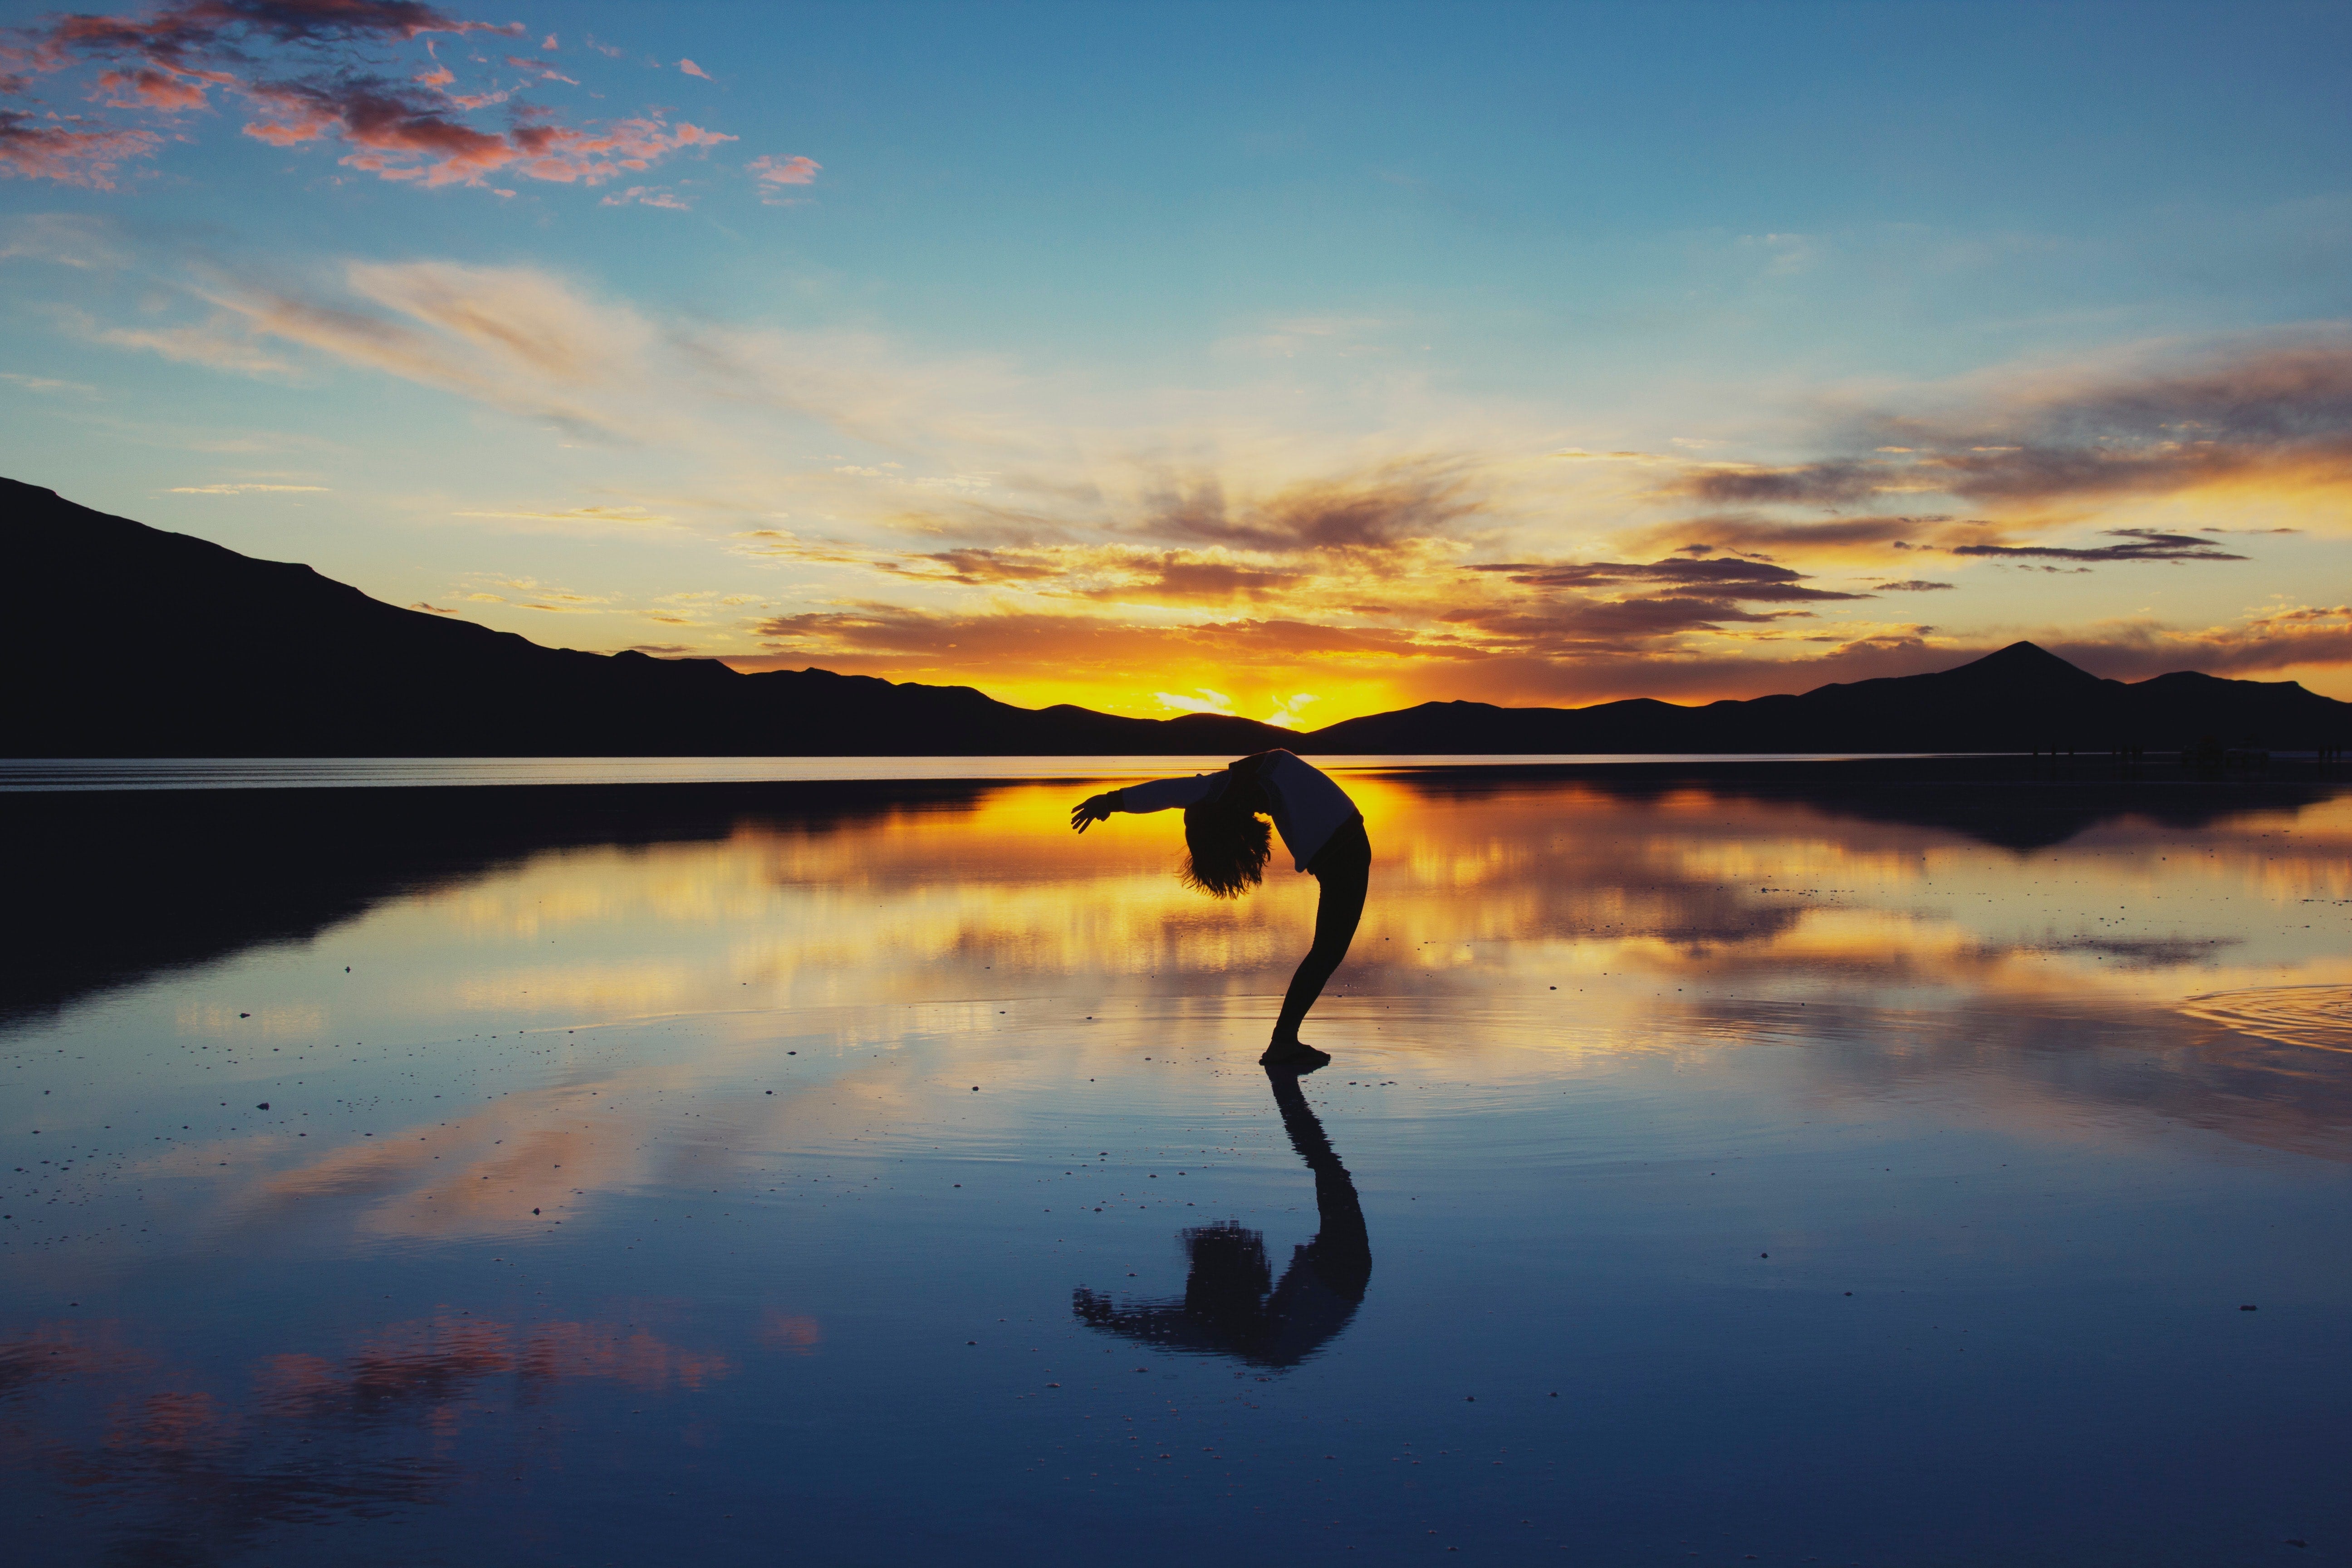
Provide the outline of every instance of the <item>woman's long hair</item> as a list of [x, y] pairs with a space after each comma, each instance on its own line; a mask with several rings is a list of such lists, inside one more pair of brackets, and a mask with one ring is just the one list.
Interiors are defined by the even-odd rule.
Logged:
[[1270, 855], [1270, 826], [1266, 819], [1247, 806], [1221, 798], [1198, 803], [1184, 809], [1184, 828], [1188, 855], [1180, 875], [1186, 885], [1221, 899], [1235, 898], [1259, 884]]

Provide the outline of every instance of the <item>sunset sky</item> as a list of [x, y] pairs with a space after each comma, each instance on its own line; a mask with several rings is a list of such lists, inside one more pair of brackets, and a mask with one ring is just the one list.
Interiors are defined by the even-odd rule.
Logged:
[[[2352, 692], [2352, 10], [2341, 5], [553, 5], [476, 11], [391, 0], [184, 0], [89, 15], [0, 3], [0, 470], [96, 507], [560, 647], [719, 656], [741, 669], [819, 666], [1152, 716], [1204, 709], [1313, 726], [1433, 698], [1569, 705], [1635, 695], [1704, 701], [1945, 667], [2024, 637], [2125, 679], [2185, 668]], [[82, 604], [91, 643], [141, 638], [97, 582], [26, 584]]]

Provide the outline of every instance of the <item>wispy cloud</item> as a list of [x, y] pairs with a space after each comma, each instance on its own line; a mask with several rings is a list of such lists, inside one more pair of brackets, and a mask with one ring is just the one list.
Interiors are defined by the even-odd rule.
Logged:
[[635, 506], [588, 506], [555, 509], [465, 510], [450, 514], [467, 518], [578, 525], [582, 524], [635, 529], [672, 526], [679, 521], [675, 517]]
[[[617, 617], [597, 647], [685, 636], [750, 668], [809, 664], [964, 684], [1038, 701], [1222, 693], [1238, 712], [1333, 717], [1435, 697], [1576, 702], [1624, 695], [1716, 698], [1943, 667], [2025, 636], [2133, 668], [2160, 658], [2245, 671], [2336, 659], [2344, 629], [2324, 613], [2198, 630], [2191, 621], [2101, 629], [2019, 624], [2013, 596], [1981, 592], [2023, 570], [2249, 576], [2286, 550], [2261, 511], [2211, 509], [2194, 485], [2136, 512], [2113, 497], [1970, 498], [1933, 491], [1920, 477], [1938, 452], [1922, 417], [1872, 415], [1858, 450], [1770, 467], [1567, 443], [1552, 426], [1497, 437], [1490, 421], [1405, 424], [1347, 444], [1297, 436], [1260, 408], [1171, 419], [1165, 403], [1102, 409], [1082, 381], [984, 357], [925, 360], [875, 332], [809, 331], [659, 312], [545, 269], [411, 261], [205, 274], [184, 286], [190, 320], [163, 309], [116, 326], [86, 321], [84, 338], [258, 374], [383, 373], [559, 427], [567, 439], [635, 444], [676, 463], [677, 481], [452, 501], [460, 517], [547, 531], [648, 531], [710, 543], [708, 587], [759, 587], [757, 613], [709, 598], [628, 608], [617, 592], [571, 599], [486, 583], [450, 601]], [[2265, 496], [2324, 482], [2325, 396], [2311, 411], [2273, 416], [2301, 467], [2254, 469]], [[1995, 459], [1985, 428], [2026, 424], [2024, 393], [1971, 388], [1940, 421]], [[2093, 405], [2139, 406], [2112, 373]], [[610, 194], [637, 203], [667, 188], [631, 182]], [[1758, 485], [1793, 474], [1820, 479], [1814, 489]]]
[[44, 120], [28, 111], [0, 109], [0, 175], [44, 179], [100, 191], [117, 189], [115, 177], [125, 161], [151, 156], [162, 144], [162, 136], [139, 129], [84, 129], [79, 122], [53, 117]]
[[1353, 552], [1387, 550], [1406, 541], [1444, 533], [1480, 510], [1473, 478], [1459, 462], [1438, 458], [1396, 460], [1368, 475], [1288, 486], [1255, 502], [1231, 501], [1224, 485], [1214, 474], [1171, 477], [1153, 490], [1139, 531], [1155, 537], [1278, 551]]
[[[901, 445], [1015, 439], [1022, 422], [1006, 405], [1003, 367], [982, 360], [914, 362], [874, 334], [730, 330], [699, 321], [659, 318], [545, 268], [476, 267], [439, 261], [348, 262], [290, 276], [264, 268], [181, 273], [174, 281], [197, 317], [104, 325], [76, 307], [56, 312], [79, 338], [247, 374], [287, 375], [334, 363], [398, 376], [607, 442], [773, 447], [777, 416], [829, 423], [860, 439]], [[975, 505], [984, 482], [952, 469], [943, 476], [905, 479], [900, 506]]]
[[535, 58], [510, 55], [504, 58], [508, 65], [537, 74], [541, 79], [558, 81], [575, 86], [580, 85], [576, 79], [567, 76], [548, 62]]
[[1884, 497], [1931, 494], [2009, 506], [2188, 491], [2256, 476], [2334, 483], [2352, 480], [2352, 345], [2339, 331], [2327, 342], [2255, 345], [2213, 353], [2189, 365], [2101, 377], [2046, 377], [2003, 389], [1979, 407], [1953, 416], [1926, 416], [1878, 411], [1847, 420], [1858, 454], [1778, 467], [1717, 464], [1687, 472], [1672, 489], [1712, 503], [1825, 507], [1873, 502]]
[[30, 392], [41, 395], [69, 393], [93, 396], [99, 389], [87, 384], [15, 373], [0, 372], [0, 382], [5, 382]]
[[243, 495], [252, 493], [327, 493], [330, 488], [322, 486], [268, 483], [226, 482], [208, 485], [171, 487], [168, 493], [214, 495]]
[[1954, 546], [1949, 553], [1961, 556], [2063, 560], [2073, 562], [2103, 563], [2152, 561], [2245, 561], [2244, 555], [2219, 549], [2205, 538], [2138, 528], [2105, 530], [2117, 542], [2088, 547], [2026, 546], [1979, 543]]
[[677, 211], [690, 211], [693, 203], [667, 187], [637, 185], [602, 197], [602, 205], [635, 205]]
[[235, 312], [220, 311], [195, 324], [143, 328], [102, 326], [82, 311], [68, 309], [57, 314], [71, 331], [88, 341], [119, 348], [149, 352], [168, 360], [250, 375], [289, 376], [297, 373], [294, 364], [266, 348], [240, 326]]
[[2241, 678], [2270, 674], [2284, 669], [2352, 663], [2352, 605], [2321, 606], [2299, 605], [2259, 613], [2237, 624], [2181, 631], [2154, 624], [2114, 626], [2092, 637], [2051, 638], [2051, 649], [2111, 678], [2135, 679], [2185, 669]]
[[626, 381], [637, 367], [654, 333], [635, 312], [593, 298], [536, 268], [470, 268], [444, 263], [347, 263], [335, 295], [223, 279], [202, 279], [193, 287], [215, 314], [196, 326], [157, 328], [99, 327], [81, 317], [81, 334], [97, 342], [250, 374], [292, 374], [294, 366], [268, 345], [299, 346], [346, 363], [435, 386], [580, 430], [634, 437], [618, 416], [596, 407], [596, 394]]
[[795, 199], [783, 194], [788, 188], [814, 184], [822, 166], [812, 158], [798, 155], [788, 157], [767, 153], [744, 165], [752, 177], [764, 201], [773, 204], [788, 203]]
[[478, 577], [473, 580], [481, 584], [463, 595], [469, 602], [501, 604], [514, 608], [555, 614], [595, 614], [614, 608], [617, 601], [611, 595], [584, 594], [547, 584], [528, 577]]
[[1631, 584], [1697, 591], [1710, 596], [1763, 602], [1849, 601], [1864, 595], [1805, 586], [1801, 574], [1790, 568], [1732, 557], [1685, 556], [1648, 563], [1482, 563], [1472, 570], [1507, 574], [1513, 583], [1538, 587], [1604, 588]]

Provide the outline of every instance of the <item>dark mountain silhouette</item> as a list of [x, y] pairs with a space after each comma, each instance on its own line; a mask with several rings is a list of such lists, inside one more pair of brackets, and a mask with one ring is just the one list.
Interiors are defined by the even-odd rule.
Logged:
[[[967, 688], [904, 684], [815, 669], [742, 675], [716, 661], [550, 649], [511, 634], [383, 604], [301, 565], [270, 563], [75, 505], [47, 489], [0, 479], [0, 547], [17, 569], [19, 588], [0, 627], [5, 755], [22, 756], [1240, 754], [1281, 744], [1307, 753], [1594, 753], [2180, 749], [2205, 740], [2296, 750], [2352, 741], [2352, 708], [2288, 682], [2243, 682], [2182, 671], [2132, 684], [2099, 679], [2027, 642], [1949, 670], [1689, 708], [1643, 699], [1580, 709], [1509, 709], [1457, 700], [1352, 720], [1304, 734], [1232, 716], [1138, 720], [1064, 705], [1028, 710]], [[129, 633], [93, 646], [91, 606]]]
[[1336, 723], [1307, 738], [1316, 750], [1333, 752], [1468, 752], [1533, 753], [1984, 751], [2194, 747], [2207, 736], [2231, 746], [2251, 740], [2268, 747], [2300, 748], [2342, 744], [2352, 732], [2352, 706], [2309, 691], [2294, 682], [2254, 682], [2180, 671], [2130, 684], [2094, 676], [2029, 642], [2020, 642], [1966, 665], [1935, 673], [1824, 686], [1809, 692], [1685, 708], [1645, 699], [1579, 709], [1506, 709], [1469, 702], [1435, 703]]
[[[630, 651], [610, 656], [544, 647], [516, 635], [384, 604], [301, 565], [256, 561], [222, 547], [74, 505], [47, 489], [0, 479], [0, 547], [21, 574], [0, 634], [6, 754], [20, 756], [712, 755], [1250, 753], [1297, 737], [1251, 721], [1204, 714], [1152, 721], [1063, 705], [1034, 711], [996, 701], [971, 688], [903, 684], [814, 669], [742, 675], [712, 659], [657, 659]], [[93, 644], [91, 606], [128, 633]]]

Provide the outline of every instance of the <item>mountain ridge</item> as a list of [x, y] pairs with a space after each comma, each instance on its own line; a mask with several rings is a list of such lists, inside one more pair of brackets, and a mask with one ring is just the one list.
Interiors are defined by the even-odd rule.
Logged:
[[[77, 505], [43, 488], [0, 479], [0, 546], [31, 587], [0, 626], [0, 666], [11, 672], [0, 708], [7, 756], [1238, 754], [1280, 745], [1307, 753], [1538, 753], [1982, 751], [2191, 747], [2207, 738], [2296, 749], [2352, 740], [2352, 708], [2289, 682], [2239, 681], [2184, 670], [2130, 684], [2097, 677], [2026, 641], [1948, 669], [1688, 707], [1642, 698], [1566, 710], [1438, 700], [1301, 732], [1225, 714], [1142, 720], [1063, 704], [1031, 710], [999, 701], [971, 686], [929, 686], [812, 668], [742, 674], [716, 660], [550, 648], [517, 635], [388, 605], [299, 563], [269, 562]], [[80, 637], [63, 585], [102, 583], [111, 609], [144, 638], [65, 656]]]

